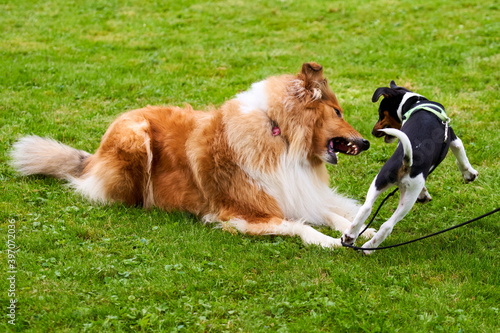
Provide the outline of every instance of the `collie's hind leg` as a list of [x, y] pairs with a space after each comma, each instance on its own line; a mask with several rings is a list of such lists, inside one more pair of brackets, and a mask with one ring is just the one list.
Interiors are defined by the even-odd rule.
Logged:
[[[333, 197], [329, 201], [330, 206], [322, 213], [323, 217], [321, 221], [316, 221], [316, 224], [326, 225], [335, 230], [342, 232], [348, 228], [351, 224], [351, 222], [356, 215], [360, 208], [360, 206], [355, 200], [333, 193]], [[366, 231], [366, 233], [362, 235], [367, 238], [373, 236], [375, 230], [371, 228]]]
[[[344, 231], [351, 226], [351, 221], [350, 221], [344, 217], [333, 212], [330, 212], [326, 215], [325, 220], [327, 225], [331, 228], [338, 231], [342, 232]], [[361, 236], [364, 238], [370, 238], [375, 234], [376, 230], [372, 228], [368, 228]]]
[[305, 244], [318, 245], [327, 248], [341, 247], [340, 239], [337, 239], [326, 235], [316, 230], [312, 227], [300, 221], [289, 221], [278, 218], [270, 218], [269, 220], [261, 222], [250, 222], [241, 218], [234, 218], [226, 222], [222, 222], [224, 229], [228, 227], [234, 228], [240, 232], [251, 235], [271, 235], [294, 236], [299, 236]]
[[[332, 191], [332, 196], [328, 200], [328, 211], [333, 213], [346, 219], [350, 222], [355, 217], [360, 207], [357, 201], [353, 199], [347, 198]], [[334, 228], [338, 230], [343, 230], [336, 227]]]
[[468, 182], [474, 181], [477, 177], [478, 173], [471, 165], [468, 159], [462, 142], [460, 138], [453, 134], [451, 143], [450, 144], [450, 148], [455, 156], [457, 165], [459, 169], [462, 174], [465, 181]]
[[147, 207], [154, 205], [153, 190], [151, 180], [151, 169], [153, 156], [151, 147], [152, 143], [149, 124], [142, 116], [125, 114], [112, 124], [104, 136], [98, 149], [94, 155], [90, 157], [81, 177], [70, 180], [75, 190], [91, 200], [103, 202], [123, 202], [130, 205], [140, 205]]
[[330, 212], [325, 218], [326, 223], [329, 227], [338, 231], [340, 231], [344, 230], [350, 225], [350, 221], [348, 220], [344, 217], [332, 212]]

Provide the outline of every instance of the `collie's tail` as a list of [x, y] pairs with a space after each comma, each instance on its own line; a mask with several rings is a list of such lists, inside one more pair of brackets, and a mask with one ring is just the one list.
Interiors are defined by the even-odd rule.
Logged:
[[82, 173], [87, 160], [92, 155], [87, 152], [75, 149], [51, 139], [34, 136], [27, 136], [22, 138], [14, 144], [11, 153], [11, 164], [17, 171], [23, 175], [41, 174], [67, 180], [71, 180], [79, 177]]
[[399, 130], [391, 128], [387, 128], [383, 129], [379, 129], [379, 131], [381, 131], [387, 134], [398, 138], [403, 148], [404, 152], [404, 165], [408, 167], [411, 167], [413, 163], [413, 153], [411, 143], [409, 139], [405, 133]]

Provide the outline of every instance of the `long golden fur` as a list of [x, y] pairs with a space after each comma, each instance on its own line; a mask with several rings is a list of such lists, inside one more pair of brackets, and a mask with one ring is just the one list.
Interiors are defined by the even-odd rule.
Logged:
[[196, 111], [189, 107], [148, 107], [123, 113], [108, 128], [97, 151], [92, 155], [61, 144], [52, 140], [33, 136], [23, 138], [14, 144], [12, 155], [14, 167], [23, 174], [44, 174], [68, 180], [75, 190], [92, 200], [102, 202], [120, 202], [147, 207], [157, 206], [167, 211], [178, 210], [188, 211], [208, 222], [218, 222], [224, 227], [250, 234], [299, 235], [306, 244], [316, 244], [326, 247], [340, 246], [340, 241], [317, 231], [308, 224], [327, 225], [343, 232], [359, 208], [355, 202], [340, 195], [328, 187], [329, 179], [324, 163], [337, 164], [337, 152], [354, 155], [368, 148], [369, 143], [344, 120], [341, 107], [323, 75], [321, 66], [315, 63], [304, 63], [300, 74], [276, 76], [254, 84], [249, 90], [224, 103], [219, 109], [208, 112]]

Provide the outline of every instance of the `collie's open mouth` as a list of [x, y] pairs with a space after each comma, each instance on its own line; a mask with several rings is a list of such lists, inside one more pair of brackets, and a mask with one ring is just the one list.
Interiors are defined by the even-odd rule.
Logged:
[[363, 149], [360, 149], [360, 147], [354, 143], [345, 139], [340, 137], [337, 137], [330, 140], [329, 139], [328, 146], [328, 152], [331, 156], [332, 155], [336, 153], [341, 153], [349, 155], [356, 155], [360, 153]]

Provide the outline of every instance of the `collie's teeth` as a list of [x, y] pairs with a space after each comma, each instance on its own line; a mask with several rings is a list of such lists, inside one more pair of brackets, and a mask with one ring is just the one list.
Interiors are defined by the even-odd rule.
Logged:
[[351, 146], [352, 144], [350, 141], [347, 145], [347, 146]]

